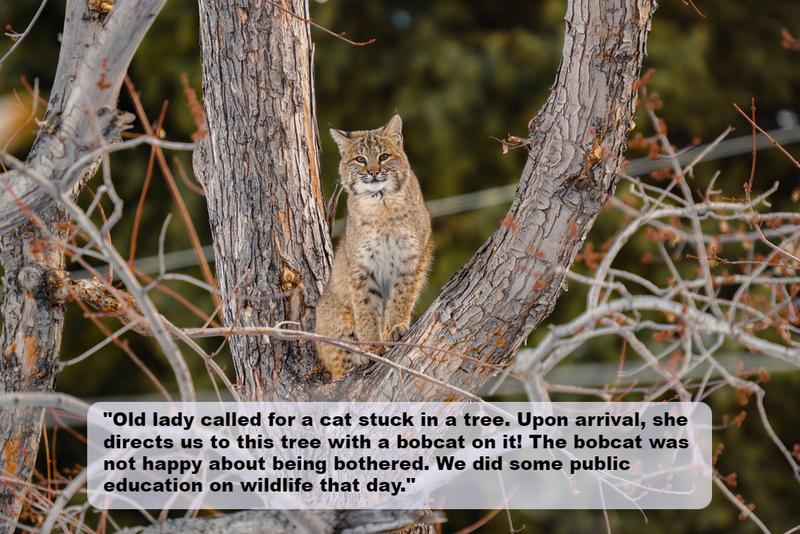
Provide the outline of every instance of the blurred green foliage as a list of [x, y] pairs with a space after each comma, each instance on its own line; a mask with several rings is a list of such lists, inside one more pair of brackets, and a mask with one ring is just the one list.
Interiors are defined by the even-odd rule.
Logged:
[[[323, 178], [329, 194], [337, 176], [338, 153], [326, 130], [327, 123], [345, 130], [373, 128], [385, 123], [397, 109], [403, 118], [406, 150], [428, 200], [516, 182], [527, 154], [522, 149], [503, 155], [496, 138], [527, 135], [527, 124], [547, 98], [560, 61], [565, 0], [489, 2], [474, 0], [330, 0], [310, 6], [316, 23], [356, 41], [376, 40], [367, 46], [354, 46], [314, 29], [318, 120], [321, 127]], [[733, 109], [733, 102], [748, 110], [755, 97], [758, 123], [765, 129], [776, 128], [778, 112], [799, 113], [800, 53], [781, 46], [783, 28], [800, 37], [800, 3], [784, 0], [695, 0], [704, 17], [680, 0], [663, 0], [653, 22], [645, 68], [657, 69], [649, 89], [660, 94], [671, 141], [680, 148], [696, 138], [709, 142], [730, 124], [737, 129], [733, 136], [750, 133], [750, 128]], [[179, 80], [184, 71], [199, 94], [201, 85], [196, 2], [170, 0], [143, 42], [129, 72], [151, 121], [157, 118], [166, 100], [165, 128], [168, 139], [188, 141], [195, 128]], [[718, 440], [728, 445], [717, 464], [723, 475], [736, 471], [741, 487], [734, 488], [777, 533], [800, 524], [800, 490], [782, 457], [765, 436], [751, 402], [743, 427], [720, 430]], [[16, 92], [26, 105], [30, 100], [21, 80], [38, 78], [44, 94], [53, 81], [63, 18], [63, 1], [51, 0], [32, 32], [0, 70], [0, 97]], [[418, 309], [426, 308], [446, 280], [467, 261], [500, 222], [508, 205], [438, 218], [434, 227], [437, 249], [434, 273]], [[153, 394], [156, 390], [136, 364], [118, 348], [108, 347], [77, 365], [67, 366], [59, 378], [58, 389], [84, 397]], [[738, 513], [717, 491], [712, 506], [700, 511], [649, 511], [647, 525], [641, 513], [609, 511], [613, 532], [748, 533], [759, 530], [750, 522], [737, 520]], [[189, 242], [162, 174], [155, 166], [137, 242], [137, 258], [157, 253], [157, 236], [168, 212], [173, 214], [166, 240], [167, 251], [187, 248]], [[118, 191], [126, 203], [126, 216], [112, 233], [122, 255], [129, 254], [133, 215], [148, 169], [149, 147], [113, 155], [110, 162]], [[605, 532], [603, 512], [520, 511], [513, 514], [515, 527], [532, 533]], [[795, 395], [800, 386], [799, 374], [776, 375], [767, 385], [767, 407], [776, 430], [788, 444], [800, 442]], [[756, 191], [782, 181], [776, 206], [787, 211], [797, 211], [788, 194], [798, 185], [798, 170], [777, 150], [758, 154]], [[714, 171], [722, 170], [718, 184], [728, 196], [742, 196], [742, 185], [749, 178], [751, 159], [743, 157], [699, 165], [692, 185], [703, 191]], [[75, 305], [70, 310], [61, 358], [66, 361], [97, 344], [104, 336]], [[203, 199], [177, 179], [179, 163], [191, 175], [190, 154], [166, 154], [203, 243], [210, 243]], [[172, 390], [171, 370], [151, 340], [127, 333], [121, 340]], [[0, 2], [0, 24], [22, 32], [39, 2]], [[557, 324], [576, 316], [584, 306], [585, 290], [576, 287], [563, 294], [549, 322]], [[619, 215], [605, 210], [588, 238], [596, 250], [625, 224]], [[157, 305], [178, 325], [197, 325], [200, 321], [166, 294], [153, 292]], [[583, 347], [572, 357], [578, 360], [615, 360], [622, 346], [614, 340]], [[651, 276], [664, 267], [643, 265], [639, 259], [653, 245], [641, 239], [622, 267]], [[209, 313], [214, 307], [206, 293], [185, 283], [167, 284]], [[735, 391], [724, 391], [714, 398], [715, 418], [741, 411]], [[469, 525], [487, 512], [449, 512], [448, 533]], [[59, 451], [69, 465], [81, 457], [82, 444], [62, 436]], [[481, 532], [508, 531], [507, 518], [500, 512]], [[653, 129], [640, 111], [637, 130], [651, 136]], [[197, 376], [203, 375], [201, 360], [186, 352]], [[24, 158], [32, 135], [13, 149]], [[112, 332], [120, 325], [111, 318], [99, 319]], [[132, 110], [130, 98], [123, 93], [119, 108]], [[219, 341], [202, 340], [203, 347], [213, 352]], [[0, 54], [10, 47], [10, 38], [0, 40]], [[224, 349], [217, 360], [232, 369]], [[84, 191], [81, 201], [87, 205], [92, 196]], [[197, 267], [183, 270], [199, 278]], [[209, 381], [200, 381], [199, 389], [210, 389]], [[541, 338], [542, 327], [529, 342]]]

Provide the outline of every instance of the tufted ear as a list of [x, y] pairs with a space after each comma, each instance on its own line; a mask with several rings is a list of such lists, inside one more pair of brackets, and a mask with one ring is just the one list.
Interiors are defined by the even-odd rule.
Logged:
[[351, 133], [342, 131], [331, 127], [330, 132], [332, 137], [337, 144], [339, 148], [340, 154], [343, 155], [352, 142]]
[[382, 132], [386, 136], [394, 139], [398, 144], [402, 146], [403, 139], [402, 134], [402, 120], [399, 114], [395, 114], [387, 124], [383, 127]]

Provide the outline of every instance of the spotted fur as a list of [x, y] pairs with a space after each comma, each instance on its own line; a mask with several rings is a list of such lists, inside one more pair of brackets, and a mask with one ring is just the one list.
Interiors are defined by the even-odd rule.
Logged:
[[[344, 233], [336, 251], [331, 279], [317, 305], [316, 316], [316, 333], [340, 339], [381, 342], [400, 340], [409, 329], [412, 310], [426, 279], [432, 255], [431, 221], [424, 204], [419, 184], [410, 167], [402, 145], [402, 120], [396, 114], [388, 124], [375, 130], [348, 132], [331, 129], [331, 134], [339, 147], [342, 158], [339, 169], [342, 184], [348, 195], [348, 212]], [[351, 368], [368, 363], [368, 359], [324, 343], [317, 343], [318, 356], [334, 380]], [[378, 345], [363, 347], [367, 350], [385, 350]]]

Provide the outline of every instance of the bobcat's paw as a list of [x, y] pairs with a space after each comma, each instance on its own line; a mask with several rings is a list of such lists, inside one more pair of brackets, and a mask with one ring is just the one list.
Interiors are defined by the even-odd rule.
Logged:
[[394, 342], [399, 341], [410, 329], [408, 325], [398, 324], [391, 328], [388, 334], [388, 340]]
[[[357, 354], [350, 354], [350, 367], [360, 367], [365, 365], [371, 362], [371, 361], [368, 357]], [[374, 350], [371, 350], [366, 347], [363, 348], [368, 352], [374, 352]]]

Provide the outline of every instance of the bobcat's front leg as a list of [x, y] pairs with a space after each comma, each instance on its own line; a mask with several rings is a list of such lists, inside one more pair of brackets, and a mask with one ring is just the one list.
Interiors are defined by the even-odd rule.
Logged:
[[[359, 267], [354, 269], [350, 274], [350, 293], [356, 332], [359, 341], [374, 341], [379, 342], [383, 340], [381, 333], [380, 321], [377, 307], [374, 301], [374, 296], [369, 287], [370, 278], [367, 270]], [[373, 345], [361, 346], [366, 351], [373, 352], [378, 350], [378, 346]]]
[[426, 276], [432, 253], [432, 244], [429, 240], [421, 255], [411, 259], [404, 267], [409, 273], [399, 277], [398, 283], [393, 290], [386, 307], [386, 316], [384, 322], [384, 341], [399, 341], [409, 330], [412, 311], [417, 298], [425, 281]]

